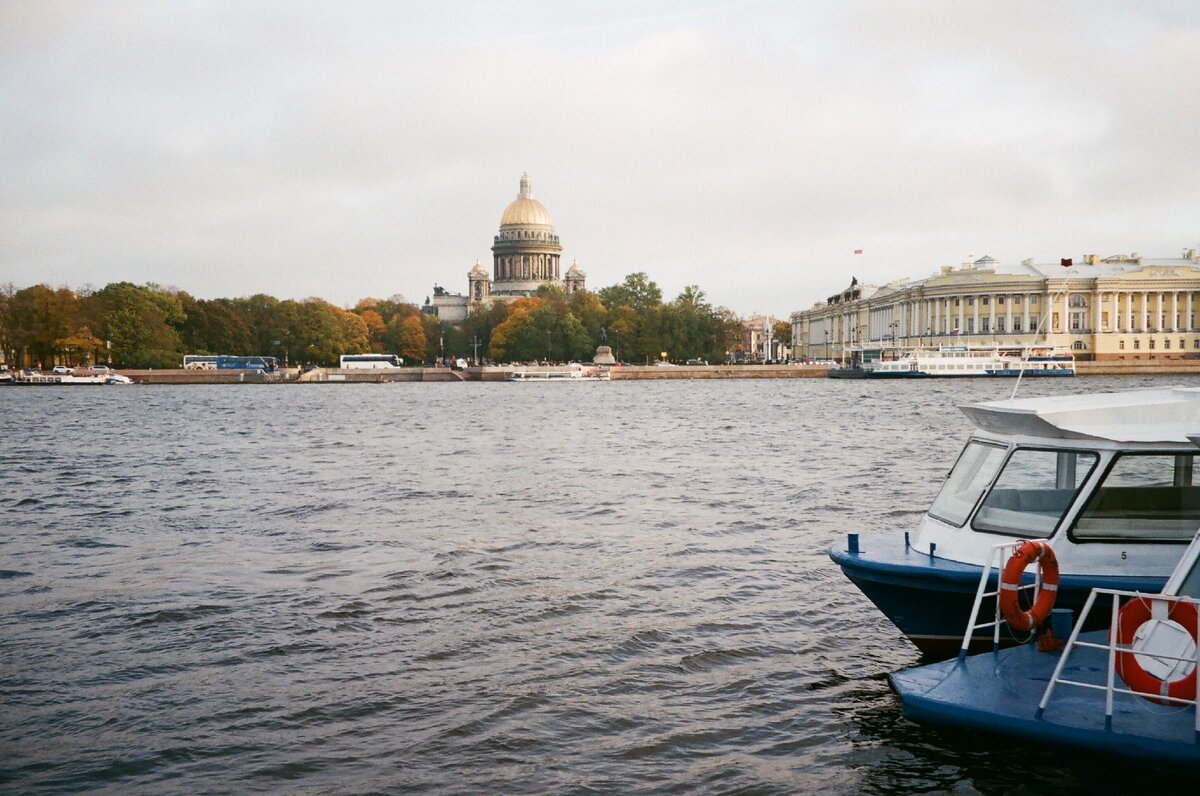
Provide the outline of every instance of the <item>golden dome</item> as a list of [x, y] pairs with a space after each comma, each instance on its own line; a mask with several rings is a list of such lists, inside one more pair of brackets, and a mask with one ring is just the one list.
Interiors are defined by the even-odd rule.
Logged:
[[526, 172], [522, 177], [520, 183], [520, 191], [516, 200], [510, 203], [503, 213], [501, 221], [501, 227], [510, 226], [525, 226], [534, 225], [550, 227], [552, 223], [548, 212], [544, 206], [532, 197], [529, 178]]

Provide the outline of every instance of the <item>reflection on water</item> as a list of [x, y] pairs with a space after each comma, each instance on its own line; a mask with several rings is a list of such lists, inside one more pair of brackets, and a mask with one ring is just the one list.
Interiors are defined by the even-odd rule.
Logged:
[[[847, 532], [902, 533], [930, 503], [969, 429], [956, 404], [1008, 396], [1012, 382], [841, 382], [798, 380], [547, 385], [427, 384], [0, 391], [5, 427], [0, 583], [0, 784], [17, 791], [102, 787], [156, 791], [475, 791], [1020, 792], [1034, 770], [1038, 788], [1067, 793], [1079, 783], [1047, 754], [915, 726], [902, 718], [885, 674], [920, 662], [917, 654], [829, 562], [825, 550]], [[1075, 379], [1027, 383], [1024, 395], [1147, 386], [1155, 380]]]

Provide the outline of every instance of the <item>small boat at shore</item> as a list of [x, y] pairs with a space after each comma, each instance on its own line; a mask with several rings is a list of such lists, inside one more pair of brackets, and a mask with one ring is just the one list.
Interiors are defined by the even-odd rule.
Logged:
[[[1059, 567], [1058, 605], [1079, 611], [1094, 587], [1158, 593], [1200, 524], [1200, 470], [1194, 467], [1197, 451], [1187, 437], [1200, 429], [1200, 389], [1175, 387], [1114, 393], [1005, 400], [960, 407], [977, 427], [943, 482], [940, 492], [916, 527], [890, 536], [850, 537], [828, 551], [847, 577], [922, 651], [933, 656], [954, 654], [969, 619], [980, 575], [990, 563], [997, 543], [1019, 539], [1046, 540], [1054, 549]], [[992, 643], [991, 634], [977, 633], [976, 644]], [[1025, 572], [1021, 582], [1032, 582], [1033, 574]], [[1018, 633], [1008, 641], [1025, 640]]]
[[1071, 352], [1045, 347], [1016, 348], [997, 346], [941, 346], [936, 349], [915, 348], [904, 351], [894, 358], [864, 361], [863, 352], [855, 352], [855, 365], [845, 368], [831, 369], [828, 375], [832, 378], [856, 378], [879, 379], [945, 377], [1062, 377], [1075, 375], [1075, 361]]
[[[1124, 768], [1130, 765], [1189, 777], [1188, 791], [1194, 790], [1194, 777], [1200, 770], [1200, 711], [1197, 701], [1197, 670], [1200, 665], [1200, 647], [1197, 643], [1197, 619], [1200, 602], [1200, 534], [1196, 534], [1159, 597], [1126, 590], [1093, 589], [1077, 622], [1072, 615], [1059, 615], [1061, 629], [1040, 643], [966, 656], [892, 673], [889, 679], [909, 719], [964, 729], [1005, 735], [1046, 748], [1066, 750], [1071, 760], [1109, 760]], [[1082, 630], [1091, 611], [1111, 616], [1114, 632]], [[1157, 789], [1142, 781], [1137, 789]]]
[[112, 372], [97, 373], [84, 375], [67, 373], [61, 374], [52, 373], [48, 374], [30, 371], [23, 371], [12, 378], [10, 384], [17, 386], [69, 386], [100, 385], [130, 385], [135, 383], [131, 378]]
[[523, 368], [512, 371], [507, 375], [506, 380], [516, 382], [572, 382], [595, 381], [608, 381], [610, 377], [609, 372], [605, 369], [597, 367], [585, 367], [577, 364], [573, 364], [566, 369], [556, 368]]

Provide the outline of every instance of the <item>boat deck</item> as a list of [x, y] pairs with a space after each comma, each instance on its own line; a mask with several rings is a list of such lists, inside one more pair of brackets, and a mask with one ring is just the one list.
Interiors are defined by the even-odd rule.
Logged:
[[[1041, 718], [1036, 717], [1038, 705], [1060, 657], [1057, 653], [1042, 653], [1032, 643], [995, 653], [990, 652], [901, 671], [889, 676], [890, 683], [902, 700], [907, 718], [1007, 735], [1027, 741], [1099, 753], [1141, 763], [1154, 763], [1200, 770], [1200, 740], [1195, 736], [1195, 708], [1156, 705], [1138, 696], [1115, 693], [1111, 726], [1106, 725], [1103, 695], [1093, 690], [1058, 685]], [[1078, 649], [1071, 654], [1062, 677], [1103, 686], [1107, 671], [1106, 652], [1094, 649]], [[1080, 634], [1080, 639], [1103, 644], [1108, 636], [1105, 631]]]

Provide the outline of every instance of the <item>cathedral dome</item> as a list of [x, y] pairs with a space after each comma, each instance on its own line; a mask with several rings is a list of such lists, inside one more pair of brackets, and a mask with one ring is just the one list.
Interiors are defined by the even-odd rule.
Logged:
[[532, 225], [549, 227], [552, 223], [547, 209], [539, 202], [533, 198], [528, 174], [524, 173], [520, 182], [520, 191], [517, 198], [507, 206], [501, 218], [501, 227], [512, 226], [528, 226]]

